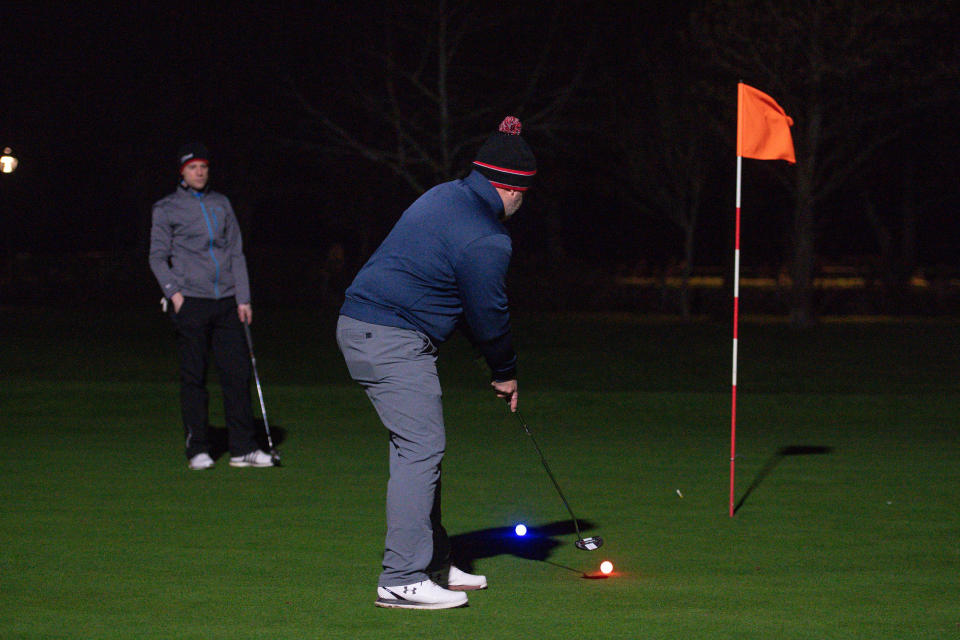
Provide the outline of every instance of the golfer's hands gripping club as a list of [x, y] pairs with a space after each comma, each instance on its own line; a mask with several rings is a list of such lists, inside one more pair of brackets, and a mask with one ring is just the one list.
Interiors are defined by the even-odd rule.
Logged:
[[510, 408], [511, 412], [516, 412], [518, 408], [518, 384], [516, 379], [504, 381], [492, 381], [491, 385], [494, 389], [497, 397], [502, 398], [507, 402]]

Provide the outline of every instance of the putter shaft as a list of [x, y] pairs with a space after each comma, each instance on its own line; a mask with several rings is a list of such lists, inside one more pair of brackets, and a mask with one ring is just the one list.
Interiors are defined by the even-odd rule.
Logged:
[[515, 413], [523, 428], [533, 443], [540, 457], [543, 466], [556, 489], [558, 494], [571, 517], [573, 521], [578, 540], [584, 539], [579, 528], [578, 521], [564, 495], [547, 462], [543, 453], [519, 411], [518, 409]]
[[263, 419], [268, 446], [270, 447], [270, 453], [276, 463], [280, 457], [275, 450], [270, 431], [264, 399], [256, 364], [256, 359], [254, 353], [252, 337], [248, 323], [242, 322], [243, 326], [256, 386]]

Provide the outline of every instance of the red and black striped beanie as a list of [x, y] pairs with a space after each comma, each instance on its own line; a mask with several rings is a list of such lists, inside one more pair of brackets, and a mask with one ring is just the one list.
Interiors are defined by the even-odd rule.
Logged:
[[486, 177], [496, 187], [512, 190], [525, 191], [531, 186], [533, 178], [536, 173], [536, 161], [532, 151], [520, 134], [522, 126], [520, 120], [512, 116], [508, 116], [501, 123], [498, 131], [492, 134], [481, 147], [473, 164], [476, 170]]
[[210, 155], [208, 150], [202, 143], [196, 142], [192, 142], [182, 146], [177, 154], [178, 170], [182, 172], [184, 167], [190, 162], [202, 160], [209, 163]]

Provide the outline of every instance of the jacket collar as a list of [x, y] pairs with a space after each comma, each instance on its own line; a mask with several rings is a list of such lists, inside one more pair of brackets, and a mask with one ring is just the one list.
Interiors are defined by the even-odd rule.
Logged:
[[195, 197], [201, 197], [206, 195], [209, 191], [209, 183], [202, 191], [198, 191], [187, 185], [182, 179], [178, 184], [179, 190], [186, 194], [191, 195]]
[[499, 220], [504, 209], [502, 200], [496, 189], [487, 178], [474, 169], [463, 180], [464, 184], [478, 195], [489, 207], [495, 218]]

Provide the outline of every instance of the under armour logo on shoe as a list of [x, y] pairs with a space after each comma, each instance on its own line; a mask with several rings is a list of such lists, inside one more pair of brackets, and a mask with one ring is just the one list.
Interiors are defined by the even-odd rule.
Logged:
[[417, 587], [413, 586], [404, 586], [403, 589], [403, 593], [406, 594], [415, 595], [417, 590]]

